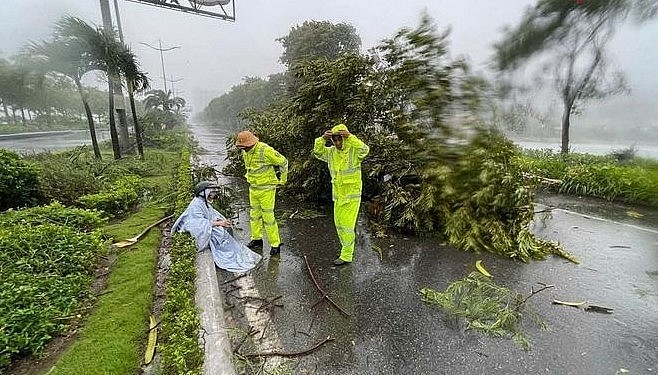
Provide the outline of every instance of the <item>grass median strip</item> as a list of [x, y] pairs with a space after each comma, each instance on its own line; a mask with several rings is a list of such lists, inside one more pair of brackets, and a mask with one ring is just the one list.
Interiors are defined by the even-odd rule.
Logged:
[[[142, 348], [146, 339], [153, 296], [156, 261], [162, 233], [154, 227], [148, 234], [135, 244], [120, 251], [111, 273], [107, 287], [97, 302], [97, 306], [82, 329], [80, 336], [62, 356], [48, 375], [73, 374], [137, 374], [142, 358]], [[153, 206], [147, 206], [138, 212], [120, 223], [109, 225], [104, 230], [116, 240], [132, 237], [141, 230], [165, 215], [165, 209]]]

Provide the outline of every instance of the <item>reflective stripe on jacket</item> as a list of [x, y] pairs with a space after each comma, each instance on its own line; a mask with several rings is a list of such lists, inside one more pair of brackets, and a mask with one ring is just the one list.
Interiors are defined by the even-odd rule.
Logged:
[[[262, 142], [258, 142], [250, 151], [243, 151], [242, 156], [245, 164], [246, 172], [245, 177], [252, 188], [271, 188], [276, 186], [285, 184], [287, 180], [288, 168], [288, 160], [270, 146]], [[280, 173], [280, 178], [277, 178], [274, 166], [279, 167]]]
[[369, 153], [369, 147], [354, 135], [352, 134], [343, 140], [343, 146], [342, 150], [338, 150], [335, 146], [326, 147], [324, 138], [320, 137], [316, 138], [313, 151], [314, 156], [320, 160], [327, 162], [332, 181], [333, 200], [356, 200], [361, 198], [362, 184], [361, 163]]

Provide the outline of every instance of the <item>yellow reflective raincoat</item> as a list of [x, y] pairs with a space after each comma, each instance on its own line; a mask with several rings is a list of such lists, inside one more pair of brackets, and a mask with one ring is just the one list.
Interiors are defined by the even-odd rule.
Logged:
[[[258, 142], [248, 151], [243, 151], [242, 155], [246, 170], [245, 176], [249, 184], [251, 240], [257, 240], [262, 239], [262, 230], [264, 226], [271, 247], [279, 247], [281, 242], [278, 227], [274, 214], [276, 186], [283, 185], [287, 182], [288, 168], [288, 160], [270, 146], [262, 142]], [[275, 167], [279, 167], [280, 177], [276, 175]]]
[[[355, 227], [361, 199], [362, 186], [361, 163], [369, 153], [369, 147], [354, 135], [350, 135], [343, 139], [343, 147], [339, 151], [335, 146], [325, 147], [325, 138], [321, 137], [316, 138], [313, 150], [314, 156], [320, 160], [327, 162], [332, 181], [332, 195], [334, 203], [334, 220], [337, 232], [342, 246], [341, 250], [340, 259], [346, 262], [352, 262], [355, 245]], [[339, 124], [331, 129], [333, 134], [348, 130], [344, 124]]]

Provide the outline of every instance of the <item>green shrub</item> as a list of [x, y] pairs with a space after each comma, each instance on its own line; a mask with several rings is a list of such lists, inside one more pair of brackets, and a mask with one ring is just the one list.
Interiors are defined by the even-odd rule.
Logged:
[[130, 211], [136, 207], [141, 202], [145, 189], [145, 185], [142, 179], [137, 176], [127, 176], [118, 180], [108, 189], [96, 194], [81, 196], [77, 201], [84, 207], [97, 210], [102, 211], [112, 216], [117, 216]]
[[39, 225], [45, 223], [57, 224], [70, 227], [83, 232], [88, 232], [100, 228], [104, 223], [99, 212], [85, 209], [73, 208], [66, 207], [58, 202], [54, 202], [46, 206], [40, 206], [18, 210], [9, 210], [0, 215], [0, 225], [5, 226], [22, 224], [23, 225]]
[[53, 224], [27, 225], [20, 224], [0, 228], [0, 328], [0, 370], [7, 366], [12, 359], [20, 356], [38, 353], [52, 336], [64, 332], [89, 287], [96, 256], [104, 248], [98, 231], [88, 234], [78, 232], [71, 228]]
[[[165, 303], [162, 321], [162, 339], [159, 346], [163, 360], [163, 374], [168, 375], [186, 374], [190, 375], [201, 374], [203, 363], [204, 354], [198, 343], [198, 335], [200, 328], [200, 322], [194, 299], [196, 271], [195, 262], [196, 248], [192, 237], [187, 234], [173, 234], [170, 252], [172, 265], [169, 272], [166, 290], [167, 299]], [[178, 170], [178, 180], [175, 214], [181, 214], [190, 202], [192, 187], [192, 169], [190, 163], [190, 151], [186, 148], [181, 153], [181, 159]]]
[[33, 165], [25, 161], [17, 154], [8, 150], [0, 149], [0, 212], [9, 208], [31, 206], [38, 204], [40, 197], [40, 186], [38, 178], [38, 169]]
[[93, 152], [87, 147], [81, 147], [71, 150], [54, 153], [49, 152], [32, 155], [29, 159], [39, 166], [41, 171], [39, 176], [44, 202], [59, 201], [66, 205], [75, 205], [79, 196], [97, 193], [103, 184], [98, 172], [103, 170], [104, 166], [103, 162], [94, 158]]
[[566, 155], [542, 154], [526, 151], [525, 155], [518, 158], [518, 163], [525, 172], [542, 177], [559, 180], [559, 184], [551, 185], [550, 188], [560, 193], [575, 195], [598, 197], [609, 200], [617, 200], [658, 206], [658, 162], [639, 158], [618, 162], [611, 156], [599, 156], [587, 154], [570, 154]]

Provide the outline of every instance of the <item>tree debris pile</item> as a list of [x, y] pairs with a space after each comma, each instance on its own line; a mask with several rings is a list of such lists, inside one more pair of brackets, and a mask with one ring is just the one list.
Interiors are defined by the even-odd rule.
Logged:
[[423, 301], [431, 305], [437, 305], [449, 314], [466, 320], [468, 329], [479, 331], [489, 336], [511, 338], [519, 347], [528, 351], [531, 347], [531, 341], [521, 329], [524, 317], [529, 318], [542, 329], [546, 328], [544, 323], [539, 316], [530, 310], [525, 303], [529, 297], [525, 298], [519, 293], [498, 285], [489, 278], [477, 272], [473, 272], [467, 276], [450, 284], [443, 293], [430, 288], [421, 289], [420, 294]]

